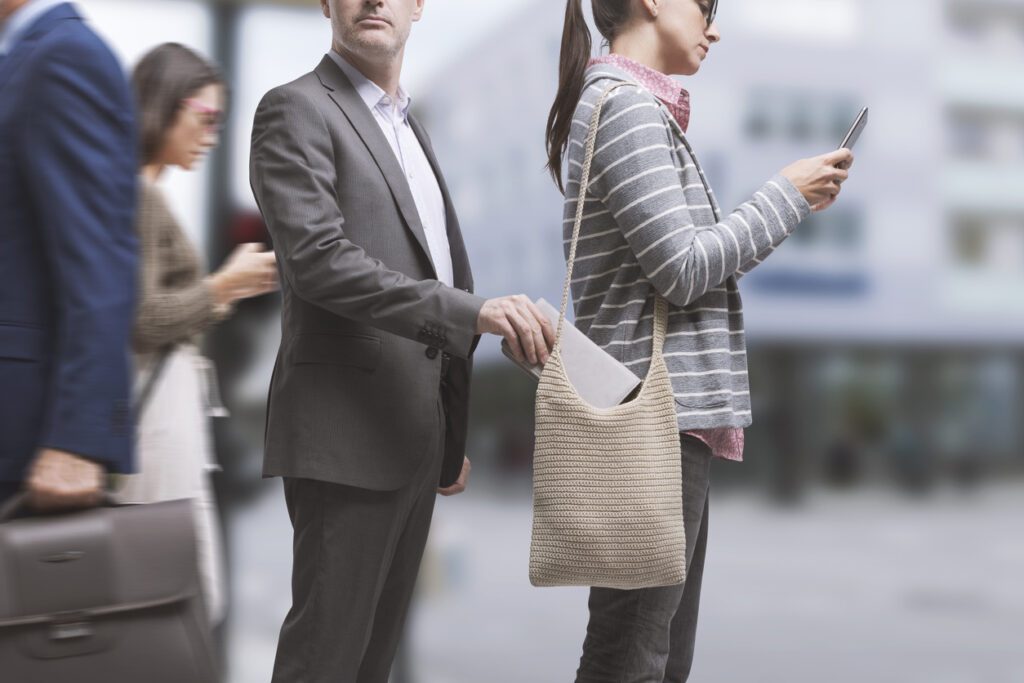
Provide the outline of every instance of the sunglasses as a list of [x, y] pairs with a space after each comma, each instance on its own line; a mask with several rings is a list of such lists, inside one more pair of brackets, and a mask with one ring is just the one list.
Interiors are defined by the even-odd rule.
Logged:
[[214, 133], [218, 132], [222, 126], [223, 122], [223, 111], [219, 109], [210, 107], [194, 99], [190, 98], [182, 101], [184, 105], [201, 116], [204, 125], [207, 131]]

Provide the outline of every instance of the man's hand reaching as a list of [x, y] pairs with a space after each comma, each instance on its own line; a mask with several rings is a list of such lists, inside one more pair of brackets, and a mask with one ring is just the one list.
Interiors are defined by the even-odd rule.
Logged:
[[476, 332], [494, 334], [504, 337], [512, 352], [520, 361], [525, 360], [533, 365], [546, 363], [555, 339], [554, 327], [532, 301], [524, 295], [518, 295], [487, 300], [480, 311]]

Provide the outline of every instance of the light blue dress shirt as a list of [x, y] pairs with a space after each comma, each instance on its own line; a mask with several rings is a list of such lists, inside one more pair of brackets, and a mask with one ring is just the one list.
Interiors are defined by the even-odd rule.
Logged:
[[399, 88], [397, 100], [389, 95], [332, 49], [328, 54], [353, 84], [357, 92], [375, 118], [405, 174], [425, 233], [430, 253], [439, 281], [453, 287], [454, 276], [450, 247], [447, 234], [447, 218], [443, 196], [437, 179], [426, 155], [408, 120], [408, 116], [411, 100], [403, 88]]
[[6, 56], [20, 37], [34, 24], [37, 19], [50, 10], [59, 5], [67, 3], [67, 0], [31, 0], [15, 11], [0, 27], [0, 57]]

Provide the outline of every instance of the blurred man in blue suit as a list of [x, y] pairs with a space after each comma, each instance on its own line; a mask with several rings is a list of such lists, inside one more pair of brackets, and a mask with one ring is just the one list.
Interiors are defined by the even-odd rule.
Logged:
[[50, 510], [86, 506], [99, 502], [105, 473], [130, 471], [132, 452], [129, 351], [136, 282], [136, 240], [133, 227], [136, 164], [132, 102], [125, 76], [113, 54], [87, 26], [71, 4], [49, 0], [0, 0], [0, 502], [24, 487], [34, 508]]

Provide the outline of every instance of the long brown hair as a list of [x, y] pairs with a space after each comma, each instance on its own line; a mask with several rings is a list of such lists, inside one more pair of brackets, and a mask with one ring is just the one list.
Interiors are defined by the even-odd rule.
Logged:
[[151, 50], [139, 61], [132, 74], [132, 83], [135, 94], [141, 157], [141, 165], [153, 163], [161, 151], [168, 130], [172, 127], [184, 101], [208, 85], [221, 85], [226, 90], [224, 79], [218, 69], [194, 51], [176, 43], [165, 43]]
[[[574, 112], [582, 94], [587, 66], [592, 52], [591, 33], [586, 21], [581, 0], [568, 0], [561, 45], [558, 90], [547, 121], [546, 136], [548, 159], [547, 167], [560, 191], [565, 192], [561, 175], [563, 158], [568, 142]], [[632, 16], [632, 0], [591, 0], [593, 14], [597, 30], [609, 44]]]

